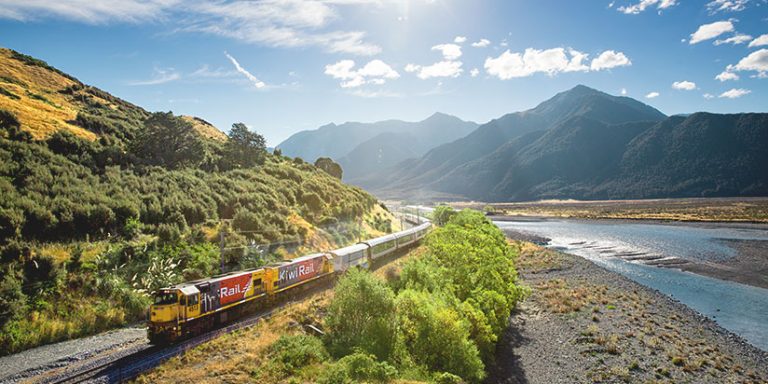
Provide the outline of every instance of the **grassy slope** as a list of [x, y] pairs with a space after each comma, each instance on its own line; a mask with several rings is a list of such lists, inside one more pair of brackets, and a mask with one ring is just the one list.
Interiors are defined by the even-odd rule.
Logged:
[[126, 108], [139, 108], [131, 105], [120, 105], [94, 94], [81, 94], [73, 95], [60, 92], [74, 86], [84, 86], [82, 83], [71, 77], [47, 67], [42, 64], [21, 58], [17, 52], [0, 47], [0, 88], [5, 91], [0, 96], [0, 108], [12, 112], [20, 121], [23, 129], [29, 132], [37, 139], [44, 139], [57, 130], [67, 130], [82, 138], [96, 140], [98, 135], [72, 123], [79, 112], [85, 108], [87, 98], [113, 109]]

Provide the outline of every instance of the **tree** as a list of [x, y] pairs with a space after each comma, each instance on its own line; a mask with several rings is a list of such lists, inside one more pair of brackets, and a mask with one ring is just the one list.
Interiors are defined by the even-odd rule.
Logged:
[[470, 340], [469, 326], [464, 319], [438, 296], [422, 291], [417, 291], [406, 289], [397, 296], [396, 304], [399, 328], [406, 348], [415, 362], [427, 366], [431, 371], [446, 372], [457, 375], [471, 382], [479, 382], [484, 376], [484, 366], [480, 358], [477, 346]]
[[224, 160], [228, 168], [250, 168], [263, 163], [266, 155], [266, 141], [263, 136], [255, 132], [250, 132], [244, 123], [234, 123], [228, 135], [229, 139], [224, 146]]
[[447, 224], [450, 219], [456, 214], [456, 211], [452, 208], [448, 206], [439, 206], [434, 209], [433, 216], [434, 221], [436, 224], [441, 226]]
[[329, 329], [328, 338], [330, 352], [336, 356], [343, 356], [349, 354], [357, 349], [374, 355], [380, 360], [386, 360], [392, 355], [397, 337], [397, 326], [395, 310], [395, 296], [391, 289], [383, 282], [367, 272], [352, 269], [339, 282], [335, 289], [334, 299], [330, 306], [326, 320], [326, 324]]
[[332, 176], [340, 180], [342, 179], [343, 170], [341, 166], [330, 158], [326, 157], [320, 157], [314, 163], [315, 167], [319, 168], [327, 173]]
[[206, 156], [206, 150], [205, 145], [200, 136], [196, 133], [192, 124], [174, 115], [170, 112], [159, 112], [151, 115], [147, 120], [144, 128], [139, 134], [135, 141], [132, 149], [136, 155], [154, 165], [158, 165], [173, 169], [198, 166]]

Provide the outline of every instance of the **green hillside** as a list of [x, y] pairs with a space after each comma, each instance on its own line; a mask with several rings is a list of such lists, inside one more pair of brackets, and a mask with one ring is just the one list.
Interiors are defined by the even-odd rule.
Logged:
[[[35, 59], [5, 49], [0, 53], [3, 91], [0, 97], [0, 275], [0, 355], [44, 343], [85, 335], [142, 319], [148, 303], [148, 292], [164, 285], [215, 274], [219, 271], [219, 233], [225, 232], [225, 269], [252, 267], [299, 252], [325, 248], [386, 229], [389, 215], [372, 196], [357, 187], [350, 187], [309, 163], [266, 153], [263, 137], [235, 123], [228, 137], [201, 119], [175, 116], [171, 113], [151, 113], [74, 79]], [[247, 245], [272, 245], [255, 248]]]

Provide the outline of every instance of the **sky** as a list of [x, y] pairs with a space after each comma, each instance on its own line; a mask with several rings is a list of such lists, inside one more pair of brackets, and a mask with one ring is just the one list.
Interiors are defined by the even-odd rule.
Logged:
[[558, 93], [581, 83], [608, 93], [636, 98], [669, 115], [702, 111], [721, 113], [768, 112], [768, 0], [529, 0], [267, 0], [261, 1], [137, 0], [0, 0], [0, 45], [41, 59], [85, 82], [152, 111], [168, 111], [201, 117], [226, 132], [237, 121], [264, 135], [272, 147], [294, 133], [332, 123], [394, 119], [419, 121], [439, 111], [481, 124], [508, 113], [528, 109]]

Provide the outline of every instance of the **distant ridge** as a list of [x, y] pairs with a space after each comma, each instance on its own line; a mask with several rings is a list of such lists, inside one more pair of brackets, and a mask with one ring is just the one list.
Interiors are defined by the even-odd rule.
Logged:
[[421, 156], [429, 150], [441, 144], [463, 137], [477, 127], [476, 123], [464, 121], [456, 117], [438, 112], [421, 121], [415, 122], [407, 122], [399, 120], [389, 120], [372, 123], [349, 122], [339, 125], [331, 123], [314, 130], [296, 133], [278, 145], [284, 155], [302, 158], [313, 163], [318, 157], [329, 157], [339, 161], [344, 170], [344, 180], [354, 183], [359, 178], [364, 177], [398, 163], [408, 158]]
[[421, 158], [401, 163], [359, 183], [382, 197], [472, 199], [490, 201], [510, 201], [571, 198], [582, 199], [615, 199], [671, 197], [768, 195], [768, 150], [768, 114], [746, 114], [724, 115], [705, 113], [667, 117], [656, 109], [631, 98], [612, 96], [585, 86], [579, 86], [558, 94], [530, 110], [506, 115], [481, 126], [466, 137], [431, 150]]

